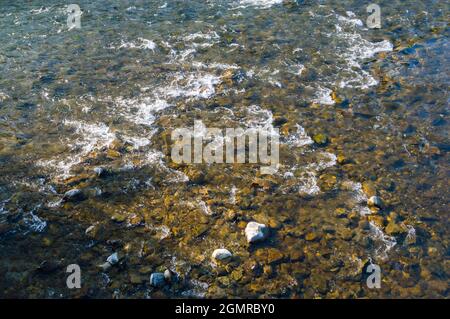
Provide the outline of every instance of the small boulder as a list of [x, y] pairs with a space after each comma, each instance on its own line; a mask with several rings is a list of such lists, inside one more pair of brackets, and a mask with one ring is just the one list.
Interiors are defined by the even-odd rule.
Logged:
[[268, 227], [266, 225], [255, 222], [249, 222], [246, 227], [245, 229], [245, 233], [247, 240], [248, 243], [253, 243], [265, 240], [267, 238], [269, 231]]
[[212, 258], [215, 260], [222, 261], [228, 259], [232, 257], [232, 253], [226, 249], [216, 249], [212, 254]]

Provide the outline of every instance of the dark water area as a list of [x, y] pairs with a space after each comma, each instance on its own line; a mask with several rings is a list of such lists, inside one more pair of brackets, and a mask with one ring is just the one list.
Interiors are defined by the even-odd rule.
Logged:
[[[449, 74], [448, 3], [444, 1], [377, 1], [381, 9], [381, 29], [367, 28], [367, 1], [290, 1], [276, 0], [184, 1], [76, 1], [81, 9], [81, 28], [68, 28], [67, 3], [59, 1], [0, 1], [0, 298], [221, 298], [447, 298], [449, 277]], [[197, 120], [205, 127], [280, 130], [280, 167], [274, 175], [261, 175], [259, 164], [176, 164], [171, 158], [171, 133], [175, 128], [192, 127]], [[270, 232], [263, 242], [248, 244], [244, 228], [253, 221], [266, 225]], [[68, 289], [66, 266], [77, 263], [82, 271], [82, 289]], [[381, 289], [368, 289], [366, 267], [372, 263], [381, 266]], [[214, 249], [227, 248], [233, 257], [219, 263], [211, 258]], [[171, 271], [161, 288], [150, 285], [151, 274]], [[118, 261], [108, 265], [106, 259], [117, 252]]]

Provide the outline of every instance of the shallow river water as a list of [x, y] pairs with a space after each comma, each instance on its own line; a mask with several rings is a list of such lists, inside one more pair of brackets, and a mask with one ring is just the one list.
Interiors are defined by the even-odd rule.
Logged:
[[[4, 0], [0, 4], [0, 297], [41, 298], [192, 298], [381, 298], [448, 298], [449, 260], [449, 92], [448, 3], [444, 1], [377, 1], [381, 9], [381, 29], [367, 27], [367, 1], [306, 1], [284, 0], [138, 1], [74, 0], [81, 9], [81, 28], [68, 28], [66, 2], [50, 0], [42, 1]], [[279, 130], [280, 167], [274, 175], [260, 175], [260, 164], [175, 164], [171, 158], [171, 133], [175, 128], [192, 127], [196, 121], [205, 127]], [[250, 220], [266, 224], [271, 232], [264, 242], [248, 245], [243, 231]], [[66, 266], [77, 263], [82, 271], [82, 289], [67, 289]], [[366, 285], [367, 267], [373, 263], [381, 268], [381, 288], [372, 290]], [[149, 274], [170, 270], [172, 278], [162, 287], [151, 287]], [[225, 262], [213, 262], [210, 255], [217, 248], [227, 248], [234, 256]], [[112, 253], [118, 253], [119, 261], [107, 270], [100, 267]], [[369, 207], [368, 201], [373, 195], [383, 200], [378, 207]], [[68, 197], [66, 191], [79, 190], [78, 196]]]

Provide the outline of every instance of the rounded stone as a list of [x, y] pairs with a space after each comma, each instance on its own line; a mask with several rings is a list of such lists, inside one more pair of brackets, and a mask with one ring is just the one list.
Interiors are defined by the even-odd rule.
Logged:
[[262, 241], [266, 239], [268, 235], [268, 228], [266, 225], [255, 222], [249, 222], [246, 227], [245, 229], [245, 233], [247, 240], [248, 243], [252, 243]]
[[383, 202], [381, 198], [377, 196], [371, 196], [368, 201], [368, 205], [369, 207], [373, 207], [382, 208], [383, 206]]
[[112, 265], [114, 265], [118, 263], [119, 262], [119, 258], [117, 253], [114, 253], [107, 258], [107, 262], [111, 264]]
[[212, 259], [221, 261], [224, 260], [228, 259], [232, 257], [232, 253], [226, 249], [216, 249], [212, 254]]
[[150, 285], [154, 287], [160, 287], [164, 286], [165, 282], [165, 277], [163, 273], [152, 273], [150, 276]]

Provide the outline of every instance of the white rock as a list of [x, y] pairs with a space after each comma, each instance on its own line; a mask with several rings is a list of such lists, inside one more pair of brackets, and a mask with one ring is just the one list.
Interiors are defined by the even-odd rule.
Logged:
[[91, 232], [95, 229], [95, 225], [93, 225], [89, 226], [85, 231], [85, 234], [89, 234]]
[[212, 254], [212, 258], [216, 260], [224, 260], [231, 257], [232, 256], [231, 252], [226, 249], [216, 249]]
[[114, 253], [107, 258], [107, 262], [108, 262], [112, 265], [114, 265], [118, 263], [119, 262], [119, 258], [117, 253]]
[[245, 234], [248, 242], [251, 243], [261, 241], [267, 238], [268, 232], [268, 228], [266, 225], [255, 222], [249, 222], [246, 227], [245, 230]]

